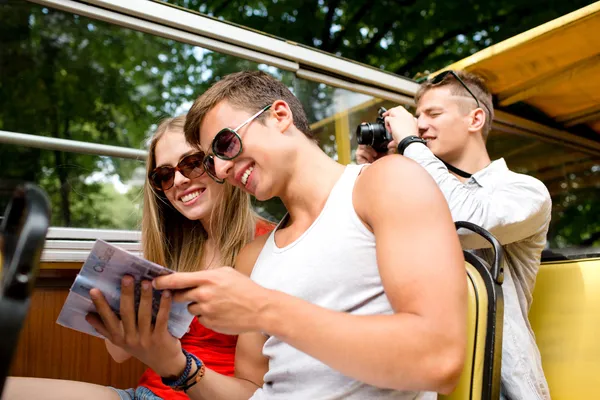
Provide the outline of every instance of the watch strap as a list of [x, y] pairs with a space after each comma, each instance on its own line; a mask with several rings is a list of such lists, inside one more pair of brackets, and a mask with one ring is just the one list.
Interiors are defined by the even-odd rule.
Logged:
[[405, 138], [401, 140], [397, 147], [398, 153], [399, 154], [403, 155], [404, 152], [407, 147], [411, 144], [416, 142], [421, 143], [426, 145], [426, 141], [421, 138], [417, 136], [412, 135], [412, 136], [405, 137]]

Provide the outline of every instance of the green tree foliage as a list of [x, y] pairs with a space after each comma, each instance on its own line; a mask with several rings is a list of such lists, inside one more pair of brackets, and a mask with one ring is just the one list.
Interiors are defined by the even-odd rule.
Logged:
[[210, 2], [198, 0], [164, 0], [169, 3], [277, 36], [409, 77], [425, 70], [436, 70], [496, 43], [592, 3], [592, 0], [532, 0], [527, 2], [519, 0], [451, 0], [447, 1], [423, 0], [321, 0], [315, 1], [293, 0], [219, 0]]
[[[0, 129], [68, 139], [138, 147], [140, 139], [136, 122], [149, 123], [148, 116], [144, 109], [144, 102], [133, 101], [127, 88], [131, 83], [119, 73], [119, 69], [132, 69], [125, 51], [119, 49], [126, 44], [127, 36], [111, 35], [109, 30], [96, 30], [94, 26], [78, 16], [52, 12], [24, 2], [11, 2], [0, 7], [0, 16], [2, 20], [0, 56], [2, 73], [0, 84]], [[70, 197], [83, 185], [81, 177], [90, 171], [106, 168], [106, 160], [57, 151], [43, 151], [18, 147], [16, 151], [3, 145], [1, 158], [8, 178], [22, 178], [45, 183], [44, 187], [59, 206], [55, 210], [53, 223], [78, 226], [80, 217], [72, 214]], [[120, 173], [127, 174], [127, 168], [119, 168]], [[99, 51], [107, 57], [94, 57]]]
[[552, 247], [571, 247], [574, 245], [581, 247], [596, 247], [600, 246], [600, 200], [600, 190], [587, 188], [573, 193], [565, 193], [557, 198], [558, 206], [552, 221], [552, 230], [554, 234], [551, 241]]
[[[225, 74], [243, 69], [266, 69], [289, 86], [304, 104], [311, 123], [330, 116], [331, 87], [295, 78], [291, 73], [98, 21], [50, 9], [23, 0], [4, 0], [0, 5], [0, 130], [144, 149], [149, 134], [161, 118], [184, 112], [196, 96]], [[586, 5], [591, 1], [534, 0], [527, 2], [512, 0], [492, 0], [485, 2], [470, 0], [439, 1], [421, 0], [328, 0], [312, 1], [290, 0], [218, 0], [207, 2], [196, 0], [168, 0], [168, 4], [180, 6], [410, 77], [425, 70], [433, 71], [488, 46]], [[137, 228], [140, 203], [139, 186], [124, 194], [115, 191], [107, 177], [118, 176], [122, 182], [128, 182], [136, 168], [143, 167], [143, 160], [136, 161], [6, 145], [0, 145], [0, 207], [4, 206], [9, 188], [18, 181], [27, 180], [40, 183], [51, 197], [53, 206], [53, 225], [86, 227]], [[555, 224], [567, 244], [593, 239], [599, 224], [561, 222]], [[279, 202], [256, 205], [277, 220], [285, 210]], [[328, 137], [320, 139], [329, 155], [335, 152], [335, 143]], [[598, 207], [591, 203], [583, 206], [591, 217]], [[575, 211], [563, 206], [565, 218]]]
[[[147, 35], [74, 15], [44, 8], [27, 2], [11, 1], [0, 6], [0, 39], [2, 43], [0, 47], [0, 129], [24, 133], [143, 149], [149, 127], [162, 117], [174, 113], [182, 101], [183, 93], [177, 90], [188, 79], [185, 67], [192, 53], [180, 51], [183, 45], [168, 40], [155, 40]], [[116, 158], [97, 157], [57, 151], [46, 151], [16, 146], [2, 146], [0, 156], [4, 169], [4, 186], [8, 187], [20, 179], [41, 182], [53, 200], [53, 224], [61, 226], [90, 226], [90, 215], [96, 215], [96, 226], [103, 226], [106, 219], [98, 208], [101, 201], [90, 201], [92, 194], [108, 200], [107, 194], [100, 190], [101, 186], [85, 182], [95, 172], [116, 173], [126, 180], [136, 167], [144, 164]]]
[[[0, 18], [7, 23], [0, 26], [0, 70], [0, 130], [143, 149], [152, 129], [161, 118], [184, 112], [194, 98], [221, 77], [234, 71], [259, 68], [258, 64], [79, 16], [50, 9], [19, 0], [0, 4]], [[51, 197], [53, 206], [53, 225], [84, 227], [135, 227], [131, 219], [114, 219], [115, 212], [106, 206], [122, 195], [106, 189], [106, 185], [92, 179], [99, 174], [107, 177], [115, 173], [124, 181], [130, 178], [135, 168], [143, 165], [143, 160], [135, 161], [8, 145], [0, 147], [0, 158], [3, 167], [0, 206], [4, 207], [14, 184], [24, 180], [40, 183]], [[291, 73], [270, 71], [287, 84], [306, 105], [312, 122], [323, 116], [316, 114], [330, 103], [320, 84], [296, 80]], [[260, 207], [273, 207], [275, 218], [282, 216], [281, 204], [271, 203]], [[135, 215], [132, 202], [116, 202], [121, 207], [127, 207], [127, 215]]]

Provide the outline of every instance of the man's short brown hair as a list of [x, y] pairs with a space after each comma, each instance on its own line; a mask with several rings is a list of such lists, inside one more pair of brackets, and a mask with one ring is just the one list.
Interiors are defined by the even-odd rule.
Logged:
[[[459, 70], [454, 72], [466, 85], [477, 99], [486, 115], [486, 121], [482, 130], [483, 139], [486, 140], [491, 129], [492, 122], [494, 118], [494, 113], [492, 96], [483, 79], [479, 76], [475, 74]], [[452, 74], [447, 74], [440, 82], [434, 83], [430, 80], [423, 83], [415, 95], [415, 102], [418, 106], [419, 101], [426, 92], [432, 89], [447, 86], [450, 88], [450, 92], [454, 95], [463, 96], [471, 98], [473, 97]]]
[[226, 100], [232, 107], [252, 113], [257, 112], [264, 107], [278, 100], [286, 101], [292, 112], [294, 125], [310, 139], [315, 140], [310, 128], [306, 114], [301, 103], [284, 84], [266, 73], [259, 71], [242, 71], [225, 76], [197, 98], [187, 114], [184, 130], [186, 141], [193, 146], [200, 147], [200, 128], [206, 114], [222, 101]]

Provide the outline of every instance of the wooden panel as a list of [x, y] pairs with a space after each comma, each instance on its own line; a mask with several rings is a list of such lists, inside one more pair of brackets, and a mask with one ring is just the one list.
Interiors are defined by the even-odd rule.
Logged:
[[84, 263], [80, 262], [52, 262], [44, 261], [40, 263], [40, 270], [75, 270], [79, 271]]
[[17, 376], [40, 377], [75, 380], [113, 386], [119, 388], [128, 388], [136, 386], [138, 380], [145, 369], [144, 365], [136, 360], [130, 360], [122, 364], [115, 363], [106, 350], [103, 340], [61, 326], [55, 323], [68, 294], [70, 284], [62, 287], [37, 287], [34, 293], [27, 320], [21, 333], [20, 341], [13, 362], [10, 375]]

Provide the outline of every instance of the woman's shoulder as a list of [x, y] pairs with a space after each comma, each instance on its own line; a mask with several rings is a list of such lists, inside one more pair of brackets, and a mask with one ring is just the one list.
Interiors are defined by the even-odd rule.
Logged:
[[265, 244], [271, 236], [265, 233], [273, 230], [273, 226], [267, 226], [262, 234], [258, 233], [258, 227], [255, 238], [244, 246], [237, 255], [235, 263], [234, 262], [235, 269], [245, 275], [250, 276], [255, 263]]

